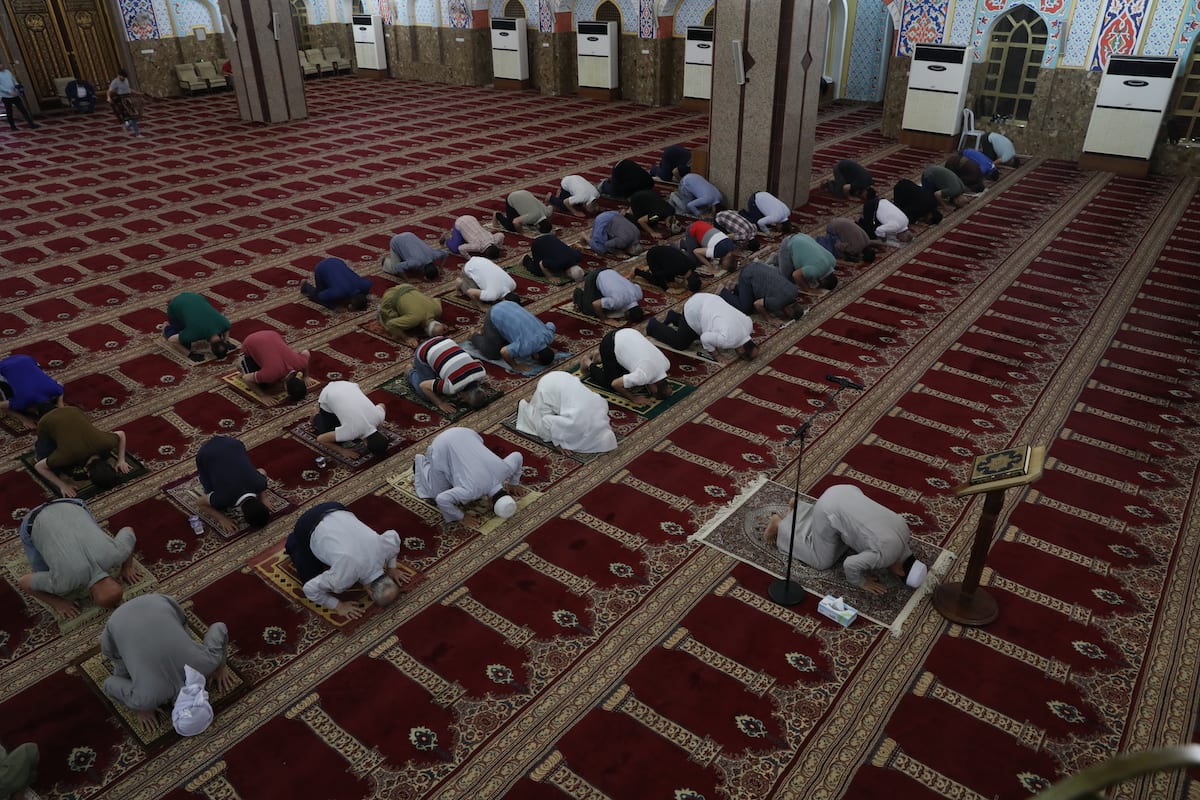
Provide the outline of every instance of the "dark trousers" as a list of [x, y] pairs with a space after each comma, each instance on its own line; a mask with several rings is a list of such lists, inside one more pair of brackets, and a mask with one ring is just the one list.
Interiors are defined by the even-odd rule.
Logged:
[[14, 108], [18, 108], [30, 126], [34, 127], [36, 124], [22, 100], [19, 96], [17, 97], [8, 97], [0, 98], [2, 102], [10, 127], [14, 130], [16, 129], [16, 121], [14, 115]]
[[245, 375], [256, 372], [261, 369], [260, 365], [248, 354], [242, 354], [238, 361], [238, 366], [242, 375]]
[[96, 101], [94, 96], [82, 98], [77, 97], [71, 98], [71, 105], [78, 113], [92, 113], [95, 111]]
[[673, 310], [666, 313], [664, 318], [665, 322], [660, 322], [655, 318], [651, 319], [647, 326], [647, 334], [661, 341], [670, 347], [679, 350], [685, 350], [699, 339], [699, 335], [688, 325], [682, 314]]
[[311, 423], [318, 434], [326, 433], [336, 430], [340, 425], [340, 420], [336, 415], [320, 408], [312, 418]]
[[566, 199], [572, 195], [567, 189], [561, 189], [558, 195], [552, 195], [549, 199], [550, 205], [560, 211], [569, 213], [570, 210], [565, 202]]
[[759, 221], [764, 215], [755, 204], [753, 194], [747, 201], [746, 209], [740, 213], [749, 221], [757, 225]]
[[754, 304], [755, 298], [744, 270], [740, 275], [736, 287], [723, 289], [719, 294], [722, 299], [748, 316], [752, 315], [755, 311]]
[[515, 230], [517, 218], [521, 216], [506, 200], [504, 212], [497, 214], [497, 219], [501, 221], [504, 226], [510, 230]]
[[484, 317], [481, 332], [473, 335], [470, 339], [471, 344], [475, 347], [484, 358], [495, 360], [502, 358], [501, 349], [508, 343], [494, 324], [489, 313]]
[[599, 347], [599, 360], [592, 363], [587, 377], [593, 382], [607, 389], [611, 387], [613, 381], [629, 373], [617, 360], [615, 353], [615, 339], [616, 331], [611, 331], [602, 338]]
[[334, 511], [345, 510], [345, 506], [335, 502], [326, 502], [311, 508], [299, 517], [291, 534], [287, 538], [284, 549], [292, 561], [302, 582], [306, 582], [328, 570], [329, 566], [317, 558], [311, 550], [311, 537], [315, 529], [326, 515]]
[[597, 281], [599, 275], [604, 269], [588, 271], [582, 287], [575, 290], [573, 297], [577, 309], [582, 313], [592, 316], [597, 316], [593, 305], [596, 300], [602, 297], [597, 288]]

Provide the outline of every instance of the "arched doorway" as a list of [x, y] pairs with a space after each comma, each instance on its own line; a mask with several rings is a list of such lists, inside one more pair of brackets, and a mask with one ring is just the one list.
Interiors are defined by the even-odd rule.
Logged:
[[54, 82], [56, 78], [82, 77], [98, 87], [106, 86], [120, 65], [114, 29], [104, 0], [5, 0], [5, 9], [12, 24], [21, 58], [28, 72], [30, 84], [26, 86], [27, 95], [33, 95], [38, 106], [63, 101]]
[[305, 0], [289, 0], [292, 12], [292, 19], [295, 38], [298, 50], [306, 50], [313, 47], [309, 25], [307, 4]]
[[976, 114], [981, 117], [1000, 117], [1021, 122], [1028, 121], [1036, 87], [1036, 83], [1048, 37], [1047, 25], [1038, 13], [1028, 6], [1018, 5], [999, 17], [994, 24], [990, 35], [984, 83], [977, 99]]
[[844, 81], [845, 51], [845, 44], [847, 24], [847, 12], [845, 0], [829, 0], [828, 11], [825, 54], [822, 74], [829, 77], [834, 81], [834, 98], [842, 97], [845, 93]]

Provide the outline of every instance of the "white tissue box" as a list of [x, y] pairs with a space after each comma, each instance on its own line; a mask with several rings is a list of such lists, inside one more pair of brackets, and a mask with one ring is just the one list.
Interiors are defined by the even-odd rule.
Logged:
[[818, 604], [818, 612], [833, 620], [844, 627], [848, 627], [856, 618], [858, 613], [856, 609], [844, 603], [843, 598], [826, 595]]

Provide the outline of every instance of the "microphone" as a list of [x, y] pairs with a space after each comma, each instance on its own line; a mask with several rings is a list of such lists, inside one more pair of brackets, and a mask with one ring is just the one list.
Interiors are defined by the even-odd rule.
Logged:
[[852, 389], [860, 391], [864, 390], [864, 385], [853, 381], [846, 377], [827, 374], [825, 379], [845, 389]]
[[794, 427], [792, 435], [786, 443], [785, 446], [790, 446], [795, 443], [795, 441], [806, 435], [811, 426], [812, 422], [811, 419], [798, 426]]

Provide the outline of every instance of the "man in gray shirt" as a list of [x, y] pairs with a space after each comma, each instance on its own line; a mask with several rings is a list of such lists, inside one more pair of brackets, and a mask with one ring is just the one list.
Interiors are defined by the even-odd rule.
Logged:
[[736, 287], [721, 290], [720, 295], [728, 303], [749, 316], [756, 311], [786, 319], [798, 320], [803, 316], [803, 310], [798, 301], [798, 288], [776, 269], [762, 262], [751, 262], [740, 270]]
[[176, 600], [163, 594], [150, 594], [131, 599], [112, 614], [100, 638], [101, 653], [112, 662], [113, 675], [105, 680], [103, 688], [106, 694], [137, 712], [139, 722], [148, 729], [154, 726], [161, 706], [174, 701], [185, 682], [184, 666], [189, 666], [216, 682], [217, 689], [231, 688], [235, 677], [225, 664], [228, 641], [227, 625], [219, 622], [211, 625], [200, 644], [193, 639], [188, 629], [185, 613]]
[[411, 278], [413, 273], [419, 273], [431, 280], [438, 278], [438, 266], [448, 255], [450, 251], [432, 248], [413, 232], [401, 232], [392, 237], [388, 253], [384, 255], [381, 266], [383, 273]]
[[508, 231], [516, 231], [518, 225], [528, 227], [536, 227], [540, 233], [549, 233], [552, 229], [552, 209], [542, 203], [530, 192], [526, 190], [516, 190], [508, 195], [504, 212], [496, 212], [495, 217], [496, 222]]
[[32, 571], [18, 578], [19, 586], [66, 618], [78, 616], [79, 609], [71, 597], [88, 591], [93, 602], [104, 608], [116, 608], [123, 596], [122, 584], [111, 576], [118, 571], [122, 579], [131, 584], [140, 578], [132, 557], [136, 539], [132, 528], [124, 527], [111, 539], [91, 515], [83, 501], [75, 499], [59, 499], [43, 504], [28, 513], [20, 526], [19, 535]]
[[416, 455], [414, 465], [414, 487], [419, 498], [434, 499], [446, 522], [460, 521], [468, 527], [476, 527], [480, 520], [464, 513], [459, 507], [489, 497], [497, 516], [507, 519], [516, 512], [516, 503], [511, 495], [519, 491], [524, 457], [518, 450], [502, 458], [490, 450], [476, 431], [461, 427], [453, 427], [442, 432], [433, 439], [426, 453]]
[[582, 287], [575, 290], [573, 297], [577, 309], [582, 313], [597, 317], [601, 317], [614, 312], [619, 313], [635, 324], [641, 321], [645, 315], [640, 304], [643, 298], [642, 288], [614, 269], [605, 267], [588, 273]]

